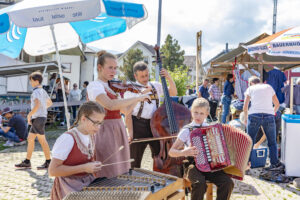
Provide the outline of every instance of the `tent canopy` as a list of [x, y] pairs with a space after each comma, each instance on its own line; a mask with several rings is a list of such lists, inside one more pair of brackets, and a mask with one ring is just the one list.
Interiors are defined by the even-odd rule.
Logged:
[[[43, 72], [47, 66], [46, 71], [46, 72], [53, 71], [57, 71], [58, 69], [58, 65], [56, 61], [52, 61], [50, 62], [33, 63], [27, 64], [23, 64], [8, 66], [1, 66], [0, 69], [0, 76], [4, 77], [20, 75], [25, 74], [29, 74], [36, 71], [40, 71]], [[62, 66], [63, 68], [65, 67], [63, 66]]]
[[[258, 54], [249, 55], [247, 51], [247, 46], [253, 44], [259, 43], [266, 40], [269, 36], [268, 34], [264, 33], [260, 35], [245, 43], [241, 43], [237, 48], [211, 61], [211, 66], [208, 72], [208, 77], [225, 77], [227, 73], [232, 73], [232, 67], [233, 63], [246, 65], [247, 64], [249, 68], [252, 68], [257, 70], [259, 65], [271, 66], [275, 66], [283, 71], [298, 67], [300, 66], [300, 58], [287, 57], [279, 56], [270, 56], [265, 53], [260, 55], [262, 56], [260, 58]], [[262, 59], [262, 62], [259, 60]]]

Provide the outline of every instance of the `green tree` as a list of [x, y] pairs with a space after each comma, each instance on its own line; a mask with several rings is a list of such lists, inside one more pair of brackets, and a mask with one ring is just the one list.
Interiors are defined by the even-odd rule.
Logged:
[[181, 48], [177, 40], [172, 38], [173, 37], [169, 34], [168, 34], [165, 41], [164, 45], [161, 48], [161, 52], [163, 52], [164, 59], [163, 57], [162, 60], [162, 66], [170, 71], [175, 71], [175, 69], [179, 67], [180, 68], [184, 69], [188, 68], [184, 65], [184, 57], [185, 51], [183, 50], [181, 50]]
[[171, 71], [169, 72], [176, 85], [177, 91], [178, 92], [177, 96], [183, 96], [185, 95], [186, 87], [188, 83], [189, 79], [187, 73], [188, 75], [188, 68], [181, 67], [179, 68], [175, 68], [174, 71]]
[[[120, 69], [126, 77], [132, 81], [134, 81], [133, 67], [135, 63], [139, 61], [143, 61], [144, 58], [143, 53], [140, 49], [130, 49], [127, 54], [124, 58], [123, 61], [123, 65]], [[123, 79], [125, 79], [125, 77], [120, 78]]]

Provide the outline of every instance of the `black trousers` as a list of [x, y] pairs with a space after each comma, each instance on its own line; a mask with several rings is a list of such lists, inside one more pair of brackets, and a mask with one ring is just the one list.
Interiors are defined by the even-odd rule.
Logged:
[[[133, 157], [134, 161], [133, 163], [132, 161], [131, 167], [134, 168], [134, 167], [139, 168], [141, 167], [141, 163], [144, 152], [148, 144], [149, 144], [151, 149], [152, 155], [152, 157], [159, 154], [160, 150], [160, 145], [159, 141], [151, 141], [153, 142], [148, 142], [134, 143], [130, 145], [130, 154], [132, 159]], [[137, 117], [133, 116], [132, 115], [133, 125], [133, 139], [146, 138], [151, 138], [153, 137], [150, 126], [150, 119], [138, 119]]]
[[216, 112], [218, 104], [218, 101], [215, 101], [209, 100], [210, 108], [210, 115], [212, 119], [216, 118]]
[[197, 169], [195, 165], [191, 164], [188, 169], [187, 176], [189, 180], [190, 180], [192, 185], [191, 200], [203, 200], [204, 196], [205, 193], [207, 188], [206, 181], [207, 180], [216, 185], [217, 187], [217, 196], [216, 200], [229, 200], [233, 189], [234, 188], [234, 184], [231, 178], [225, 173], [221, 170], [216, 172], [201, 172]]

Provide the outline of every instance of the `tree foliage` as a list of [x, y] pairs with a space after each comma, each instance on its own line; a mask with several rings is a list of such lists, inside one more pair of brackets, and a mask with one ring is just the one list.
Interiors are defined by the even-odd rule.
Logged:
[[[130, 49], [127, 54], [124, 58], [123, 61], [123, 65], [120, 69], [126, 77], [127, 78], [131, 80], [132, 81], [134, 81], [133, 67], [135, 63], [139, 61], [143, 61], [144, 58], [143, 53], [140, 49]], [[125, 77], [123, 77], [120, 79], [124, 79]]]
[[177, 40], [172, 38], [173, 37], [169, 34], [168, 34], [165, 41], [164, 45], [162, 45], [161, 50], [163, 53], [164, 58], [162, 60], [162, 66], [170, 71], [176, 71], [176, 68], [180, 68], [184, 69], [188, 68], [184, 65], [184, 57], [185, 51], [183, 50], [181, 50], [181, 48]]
[[186, 87], [188, 83], [189, 79], [187, 73], [188, 75], [188, 69], [183, 67], [179, 68], [175, 68], [175, 70], [169, 72], [176, 85], [177, 91], [178, 92], [177, 96], [183, 96], [185, 95]]

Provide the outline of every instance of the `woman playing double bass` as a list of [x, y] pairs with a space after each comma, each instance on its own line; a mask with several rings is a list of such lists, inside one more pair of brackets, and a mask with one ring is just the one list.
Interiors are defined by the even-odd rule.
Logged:
[[[90, 83], [87, 88], [89, 101], [95, 101], [105, 108], [106, 114], [103, 122], [95, 136], [95, 146], [96, 160], [104, 163], [102, 164], [112, 163], [129, 160], [130, 159], [129, 150], [129, 144], [127, 135], [124, 124], [121, 118], [120, 110], [124, 113], [138, 102], [150, 99], [149, 95], [140, 95], [136, 97], [128, 99], [118, 99], [118, 95], [109, 85], [109, 81], [113, 79], [116, 74], [117, 66], [116, 57], [113, 55], [104, 51], [99, 51], [97, 65], [98, 73], [98, 79]], [[130, 163], [123, 163], [125, 164], [114, 165], [107, 167], [103, 167], [96, 175], [96, 177], [104, 177], [111, 178], [129, 171], [130, 167]], [[118, 150], [122, 145], [124, 148], [118, 152]]]

